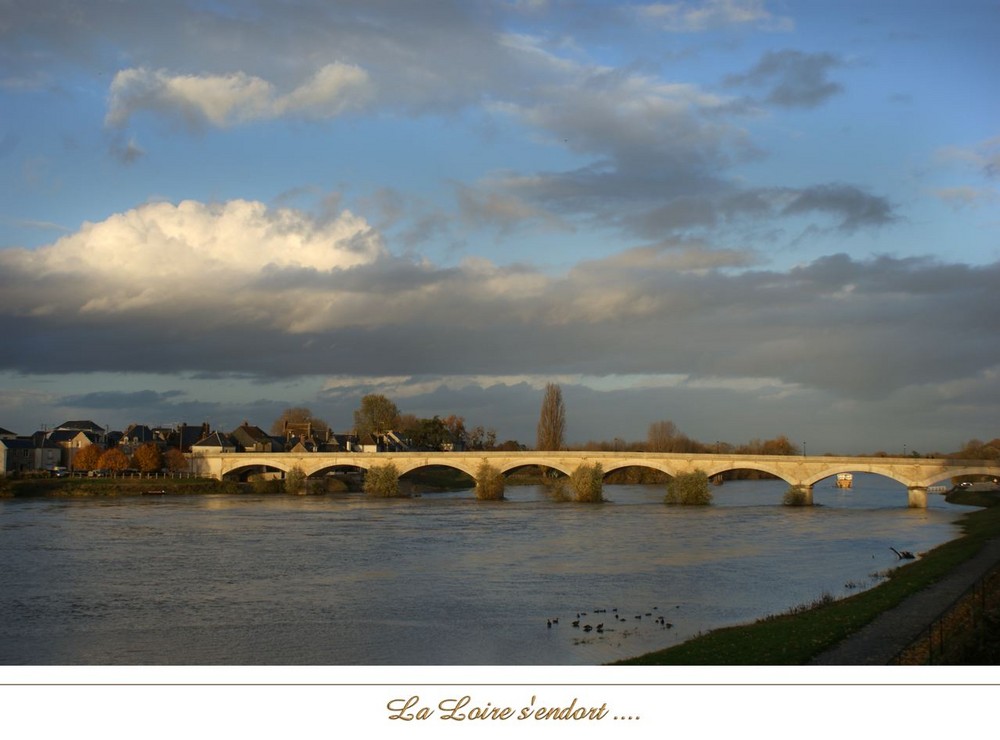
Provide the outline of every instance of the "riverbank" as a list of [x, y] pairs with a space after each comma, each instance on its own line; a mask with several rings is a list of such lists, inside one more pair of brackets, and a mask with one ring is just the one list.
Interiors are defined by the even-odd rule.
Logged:
[[249, 490], [247, 486], [235, 482], [193, 477], [113, 477], [91, 478], [87, 477], [6, 479], [0, 486], [0, 496], [15, 497], [58, 496], [125, 496], [150, 494], [165, 495], [189, 495], [218, 493], [237, 494]]
[[[919, 658], [907, 657], [907, 646], [926, 637], [929, 627], [936, 623], [943, 638], [945, 628], [957, 633], [965, 630], [965, 623], [947, 619], [953, 607], [961, 608], [961, 596], [978, 583], [982, 587], [974, 598], [995, 606], [975, 617], [985, 624], [998, 619], [995, 605], [1000, 578], [988, 577], [1000, 564], [1000, 498], [996, 493], [956, 491], [947, 497], [950, 503], [983, 507], [962, 517], [963, 535], [940, 546], [892, 572], [884, 584], [843, 600], [820, 598], [816, 603], [745, 625], [716, 630], [669, 649], [649, 653], [616, 663], [620, 665], [850, 665], [918, 662]], [[997, 657], [983, 651], [996, 651], [988, 640], [979, 645], [969, 644], [953, 652], [952, 659], [963, 664], [991, 662]]]

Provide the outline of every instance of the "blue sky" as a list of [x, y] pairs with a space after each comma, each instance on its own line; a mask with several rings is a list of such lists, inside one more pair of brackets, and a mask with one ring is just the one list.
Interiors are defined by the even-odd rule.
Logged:
[[22, 433], [78, 417], [120, 428], [130, 423], [270, 424], [286, 406], [305, 405], [343, 432], [364, 392], [384, 392], [417, 416], [458, 414], [530, 445], [545, 382], [559, 382], [566, 396], [569, 440], [643, 439], [650, 423], [668, 418], [693, 438], [736, 442], [785, 434], [814, 452], [951, 451], [969, 439], [1000, 436], [1000, 345], [996, 317], [1000, 263], [1000, 105], [996, 81], [998, 2], [811, 2], [747, 0], [672, 2], [280, 2], [276, 0], [140, 3], [5, 0], [0, 5], [0, 301], [6, 334], [0, 352], [0, 426]]

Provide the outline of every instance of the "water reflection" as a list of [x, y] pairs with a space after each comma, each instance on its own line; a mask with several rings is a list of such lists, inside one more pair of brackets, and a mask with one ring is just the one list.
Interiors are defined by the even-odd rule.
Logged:
[[[229, 496], [0, 501], [0, 662], [10, 664], [598, 664], [676, 643], [702, 631], [788, 609], [828, 593], [841, 597], [899, 564], [889, 546], [921, 552], [952, 537], [961, 509], [931, 495], [928, 510], [906, 509], [906, 488], [885, 479], [859, 474], [851, 490], [817, 486], [811, 509], [780, 506], [786, 484], [773, 481], [730, 482], [714, 490], [716, 505], [705, 508], [665, 507], [662, 487], [608, 486], [609, 505], [591, 506], [552, 502], [539, 487], [510, 487], [506, 502], [478, 502], [469, 491], [428, 495], [413, 500], [371, 500], [355, 495], [321, 497]], [[582, 631], [587, 622], [606, 624], [603, 633]], [[582, 613], [580, 630], [571, 624]]]

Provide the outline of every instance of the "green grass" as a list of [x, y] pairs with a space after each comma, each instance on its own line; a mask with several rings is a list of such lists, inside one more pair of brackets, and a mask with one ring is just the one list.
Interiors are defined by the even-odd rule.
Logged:
[[962, 522], [963, 536], [941, 545], [917, 560], [893, 571], [887, 581], [872, 589], [841, 600], [820, 599], [811, 607], [762, 619], [751, 624], [716, 630], [674, 647], [617, 662], [621, 665], [801, 665], [836, 644], [909, 596], [943, 577], [955, 567], [978, 553], [985, 541], [1000, 536], [1000, 507], [995, 497], [968, 498], [960, 494], [949, 501], [991, 507], [964, 515]]

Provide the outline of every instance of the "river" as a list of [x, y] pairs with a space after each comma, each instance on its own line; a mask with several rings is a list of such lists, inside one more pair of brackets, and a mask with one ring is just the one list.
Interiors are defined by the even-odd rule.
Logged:
[[412, 499], [373, 500], [358, 494], [317, 496], [233, 495], [0, 499], [0, 665], [595, 665], [669, 646], [702, 632], [788, 610], [828, 594], [838, 598], [871, 586], [900, 563], [889, 547], [921, 553], [957, 535], [956, 521], [966, 510], [931, 494], [928, 509], [907, 509], [905, 487], [877, 476], [856, 473], [854, 489], [838, 490], [828, 480], [814, 488], [815, 507], [788, 508], [780, 504], [787, 485], [779, 481], [735, 481], [713, 489], [712, 507], [664, 506], [662, 486], [605, 486], [606, 505], [554, 502], [538, 486], [508, 487], [506, 502], [479, 502], [470, 491], [428, 494]]

